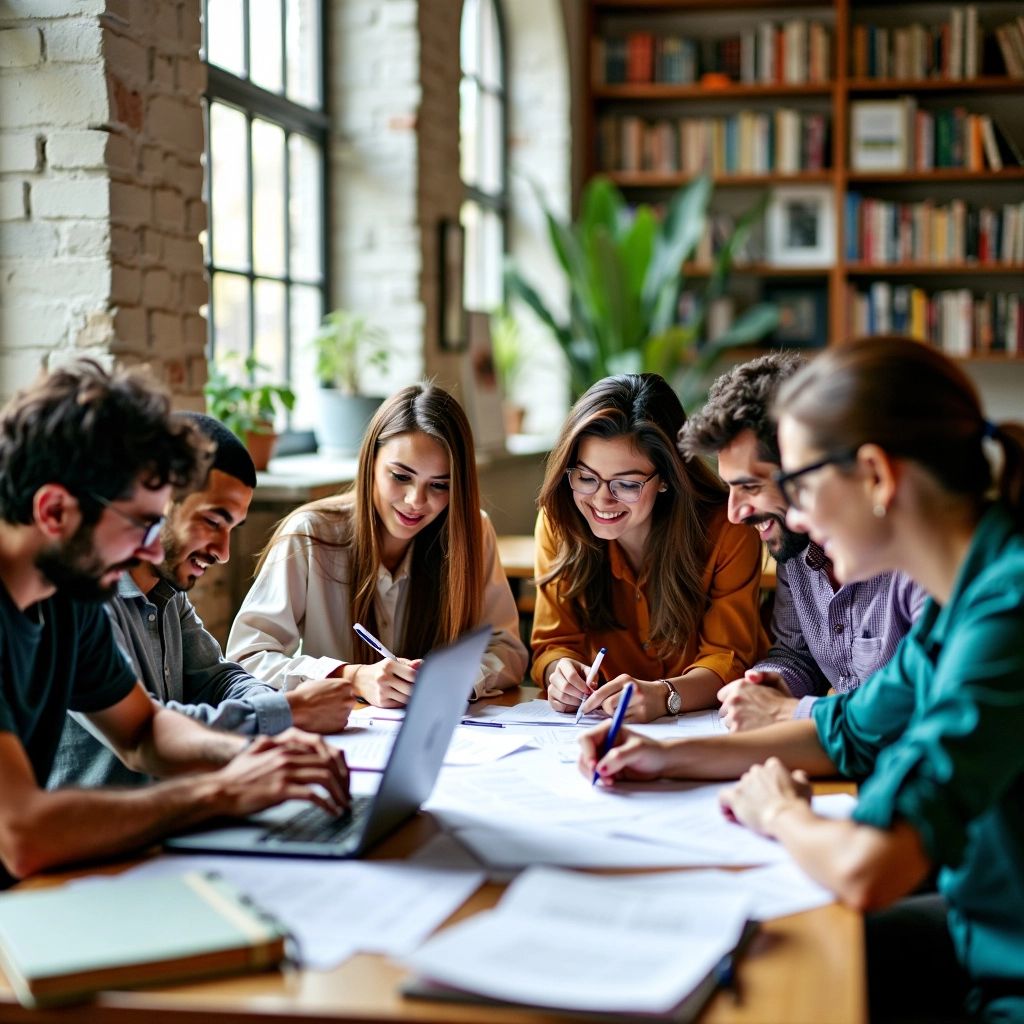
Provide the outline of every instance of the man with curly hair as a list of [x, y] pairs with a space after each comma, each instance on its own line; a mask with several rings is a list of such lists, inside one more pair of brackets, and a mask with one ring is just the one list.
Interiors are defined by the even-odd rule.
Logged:
[[[110, 855], [151, 843], [162, 835], [222, 815], [243, 815], [298, 797], [337, 812], [349, 805], [345, 760], [318, 737], [294, 729], [256, 740], [210, 729], [153, 701], [114, 642], [110, 620], [102, 606], [133, 566], [163, 561], [161, 530], [172, 489], [187, 487], [206, 474], [210, 447], [185, 419], [171, 417], [169, 398], [136, 373], [109, 372], [93, 361], [85, 360], [55, 370], [18, 395], [0, 413], [0, 779], [0, 890], [19, 878], [58, 864]], [[68, 710], [77, 711], [131, 769], [156, 776], [183, 776], [138, 789], [44, 789]]]
[[770, 631], [774, 642], [766, 656], [740, 679], [730, 682], [719, 691], [722, 717], [731, 730], [752, 729], [794, 717], [809, 717], [812, 702], [832, 689], [839, 693], [854, 689], [890, 659], [926, 599], [923, 590], [901, 574], [885, 573], [862, 582], [840, 586], [833, 576], [831, 560], [808, 536], [786, 527], [787, 503], [773, 476], [781, 466], [772, 406], [779, 385], [804, 365], [800, 355], [780, 352], [763, 356], [733, 368], [715, 381], [703, 410], [690, 417], [680, 433], [679, 446], [686, 457], [717, 455], [719, 474], [729, 487], [728, 518], [755, 528], [777, 564], [777, 587]]

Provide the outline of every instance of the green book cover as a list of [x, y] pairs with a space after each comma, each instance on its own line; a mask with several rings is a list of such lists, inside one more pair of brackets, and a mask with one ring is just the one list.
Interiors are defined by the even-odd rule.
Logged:
[[276, 921], [257, 910], [237, 889], [215, 875], [195, 873], [141, 880], [108, 878], [59, 887], [0, 894], [0, 964], [19, 1001], [28, 1007], [80, 1000], [101, 989], [181, 980], [205, 975], [267, 968], [282, 961], [286, 933]]

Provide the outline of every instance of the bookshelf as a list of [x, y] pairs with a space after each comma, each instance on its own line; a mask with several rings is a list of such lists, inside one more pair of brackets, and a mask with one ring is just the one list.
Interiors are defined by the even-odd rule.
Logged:
[[[983, 362], [1024, 362], [1024, 170], [1012, 149], [1024, 150], [1024, 76], [1004, 58], [1005, 32], [1021, 11], [1019, 3], [996, 0], [967, 4], [936, 0], [906, 0], [897, 6], [880, 0], [790, 0], [780, 5], [758, 0], [585, 0], [584, 33], [589, 49], [583, 93], [585, 174], [606, 173], [630, 198], [655, 202], [697, 174], [696, 162], [713, 172], [716, 206], [735, 213], [780, 190], [826, 192], [836, 255], [825, 264], [774, 263], [768, 241], [734, 272], [738, 292], [755, 298], [776, 288], [820, 288], [827, 303], [827, 343], [837, 345], [863, 326], [867, 298], [881, 302], [869, 320], [896, 330], [922, 324], [950, 354]], [[906, 110], [905, 159], [897, 168], [866, 166], [862, 118], [885, 108]], [[864, 222], [851, 220], [866, 206], [893, 235], [887, 252], [864, 246]], [[892, 298], [899, 311], [914, 304], [918, 319], [893, 322]], [[970, 335], [970, 345], [947, 340], [954, 320]], [[683, 267], [687, 277], [700, 277], [707, 268], [693, 264]], [[998, 142], [999, 169], [995, 169], [987, 148]], [[986, 118], [993, 139], [983, 142]], [[860, 137], [851, 141], [851, 118]], [[779, 142], [788, 131], [788, 154]]]

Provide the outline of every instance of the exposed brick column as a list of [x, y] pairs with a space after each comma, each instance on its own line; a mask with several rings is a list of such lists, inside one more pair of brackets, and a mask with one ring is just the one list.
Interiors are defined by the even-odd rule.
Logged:
[[162, 0], [158, 3], [130, 3], [126, 0], [81, 0], [74, 4], [52, 0], [11, 0], [0, 7], [0, 332], [0, 398], [29, 381], [40, 366], [81, 353], [151, 364], [186, 406], [199, 407], [205, 374], [205, 323], [198, 313], [207, 296], [198, 234], [205, 224], [201, 162], [203, 131], [200, 101], [206, 72], [198, 57], [200, 0]]

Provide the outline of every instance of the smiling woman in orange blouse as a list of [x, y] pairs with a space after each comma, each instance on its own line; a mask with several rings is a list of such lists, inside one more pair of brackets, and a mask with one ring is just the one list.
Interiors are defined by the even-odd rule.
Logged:
[[[598, 381], [576, 403], [549, 458], [536, 528], [536, 574], [538, 589], [532, 637], [534, 681], [546, 686], [550, 705], [558, 711], [599, 710], [611, 714], [627, 681], [636, 684], [627, 719], [638, 723], [668, 714], [716, 706], [716, 690], [754, 664], [763, 637], [758, 614], [761, 548], [756, 532], [726, 521], [726, 488], [700, 459], [685, 461], [676, 448], [677, 433], [685, 421], [684, 409], [668, 384], [657, 374], [625, 374]], [[587, 671], [600, 647], [608, 648], [602, 667], [603, 684], [586, 689]]]

